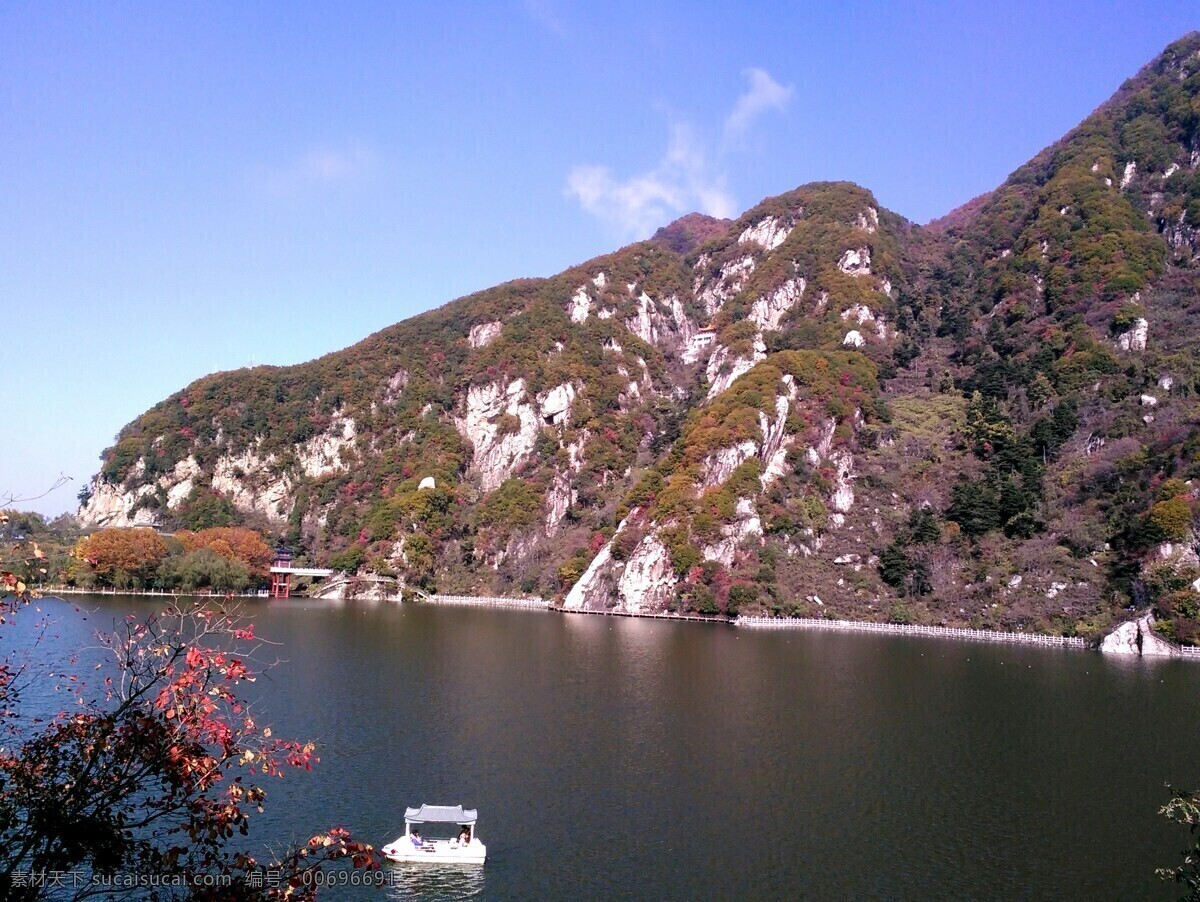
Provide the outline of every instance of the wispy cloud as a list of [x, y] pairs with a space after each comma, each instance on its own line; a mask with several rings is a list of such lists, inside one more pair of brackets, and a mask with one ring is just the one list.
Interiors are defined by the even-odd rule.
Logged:
[[749, 86], [739, 97], [733, 109], [726, 118], [724, 126], [724, 135], [727, 142], [740, 140], [760, 115], [773, 109], [781, 111], [785, 109], [793, 93], [793, 87], [780, 85], [765, 69], [751, 68], [744, 73], [750, 81]]
[[377, 167], [377, 156], [372, 150], [358, 143], [342, 147], [319, 146], [311, 148], [293, 159], [280, 165], [259, 167], [252, 175], [252, 180], [259, 189], [267, 193], [286, 196], [294, 195], [325, 186], [351, 183], [370, 175]]
[[521, 6], [529, 17], [536, 23], [561, 38], [566, 35], [566, 27], [560, 15], [554, 0], [521, 0]]
[[622, 179], [615, 176], [608, 166], [590, 164], [576, 165], [568, 174], [565, 194], [577, 200], [584, 211], [613, 226], [625, 236], [643, 238], [655, 228], [684, 213], [695, 210], [722, 218], [734, 216], [737, 208], [735, 200], [727, 187], [726, 161], [729, 153], [740, 149], [745, 136], [763, 111], [785, 108], [793, 89], [781, 86], [763, 69], [750, 69], [746, 73], [751, 83], [723, 122], [722, 139], [716, 150], [708, 149], [689, 122], [676, 122], [671, 127], [667, 146], [660, 161], [649, 171]]
[[576, 198], [585, 211], [615, 226], [624, 234], [643, 236], [672, 217], [691, 208], [719, 217], [730, 216], [735, 205], [725, 188], [723, 175], [712, 170], [701, 147], [687, 124], [679, 123], [672, 128], [670, 141], [662, 159], [652, 171], [621, 180], [615, 178], [608, 166], [580, 165], [573, 168], [568, 175], [566, 193]]

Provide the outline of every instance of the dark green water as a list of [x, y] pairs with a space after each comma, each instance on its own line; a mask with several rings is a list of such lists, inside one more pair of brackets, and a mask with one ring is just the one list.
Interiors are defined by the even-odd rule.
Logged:
[[[492, 609], [325, 603], [296, 600], [250, 605], [258, 634], [277, 641], [282, 662], [257, 684], [261, 716], [279, 735], [316, 740], [322, 763], [312, 772], [275, 783], [254, 830], [263, 842], [297, 839], [338, 824], [379, 845], [403, 831], [403, 807], [426, 802], [479, 807], [478, 835], [489, 847], [485, 868], [443, 872], [415, 866], [389, 870], [386, 894], [359, 891], [362, 898], [1043, 898], [1113, 899], [1174, 898], [1174, 888], [1155, 879], [1153, 868], [1177, 864], [1187, 834], [1157, 816], [1166, 783], [1200, 785], [1200, 661], [1117, 661], [1086, 652], [868, 635], [742, 630], [716, 626]], [[67, 645], [128, 612], [152, 609], [136, 599], [83, 599], [92, 613], [82, 627], [68, 617], [58, 629]]]

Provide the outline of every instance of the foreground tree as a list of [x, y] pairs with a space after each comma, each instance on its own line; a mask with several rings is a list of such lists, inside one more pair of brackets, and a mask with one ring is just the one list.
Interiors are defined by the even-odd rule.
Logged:
[[1192, 844], [1183, 851], [1183, 863], [1175, 868], [1161, 868], [1156, 871], [1157, 875], [1164, 880], [1171, 880], [1185, 888], [1185, 895], [1180, 898], [1192, 902], [1200, 902], [1200, 794], [1195, 792], [1172, 790], [1172, 799], [1160, 809], [1159, 813], [1171, 820], [1188, 826]]
[[[368, 869], [378, 866], [375, 851], [337, 828], [266, 863], [230, 846], [234, 835], [247, 835], [251, 811], [261, 811], [266, 794], [262, 782], [292, 768], [309, 768], [315, 759], [312, 745], [281, 740], [255, 722], [238, 690], [255, 678], [247, 663], [262, 646], [251, 627], [222, 610], [177, 607], [142, 621], [130, 617], [114, 634], [98, 636], [104, 657], [96, 667], [97, 686], [85, 686], [77, 675], [56, 675], [70, 696], [70, 709], [45, 720], [21, 708], [22, 692], [44, 675], [10, 657], [0, 662], [0, 899], [80, 899], [97, 896], [130, 896], [153, 899], [313, 899], [325, 864], [341, 858]], [[14, 617], [31, 613], [28, 572], [39, 569], [42, 551], [36, 546], [0, 565], [0, 631], [11, 627]], [[130, 878], [145, 878], [134, 889]]]

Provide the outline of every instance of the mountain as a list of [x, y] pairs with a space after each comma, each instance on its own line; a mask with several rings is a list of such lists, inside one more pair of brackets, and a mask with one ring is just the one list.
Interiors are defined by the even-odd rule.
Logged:
[[1175, 42], [1066, 137], [1017, 170], [997, 190], [922, 228], [881, 207], [867, 190], [848, 183], [814, 183], [763, 201], [733, 222], [690, 214], [643, 241], [545, 279], [518, 280], [463, 298], [379, 332], [349, 348], [292, 368], [259, 367], [202, 378], [124, 427], [83, 497], [80, 518], [95, 524], [197, 527], [235, 521], [269, 528], [316, 562], [403, 576], [409, 584], [449, 591], [538, 592], [586, 609], [811, 614], [1097, 635], [1123, 618], [1129, 605], [1155, 608], [1161, 633], [1188, 643], [1200, 637], [1197, 540], [1200, 458], [1195, 351], [1200, 323], [1200, 34]]

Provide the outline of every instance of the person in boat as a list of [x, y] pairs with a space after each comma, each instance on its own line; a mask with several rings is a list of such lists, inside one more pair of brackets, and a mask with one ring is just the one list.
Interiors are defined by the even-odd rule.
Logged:
[[456, 843], [459, 847], [467, 847], [470, 843], [470, 831], [469, 827], [464, 826], [457, 838]]
[[424, 847], [424, 841], [418, 829], [414, 829], [411, 833], [411, 840], [414, 847], [420, 849]]

